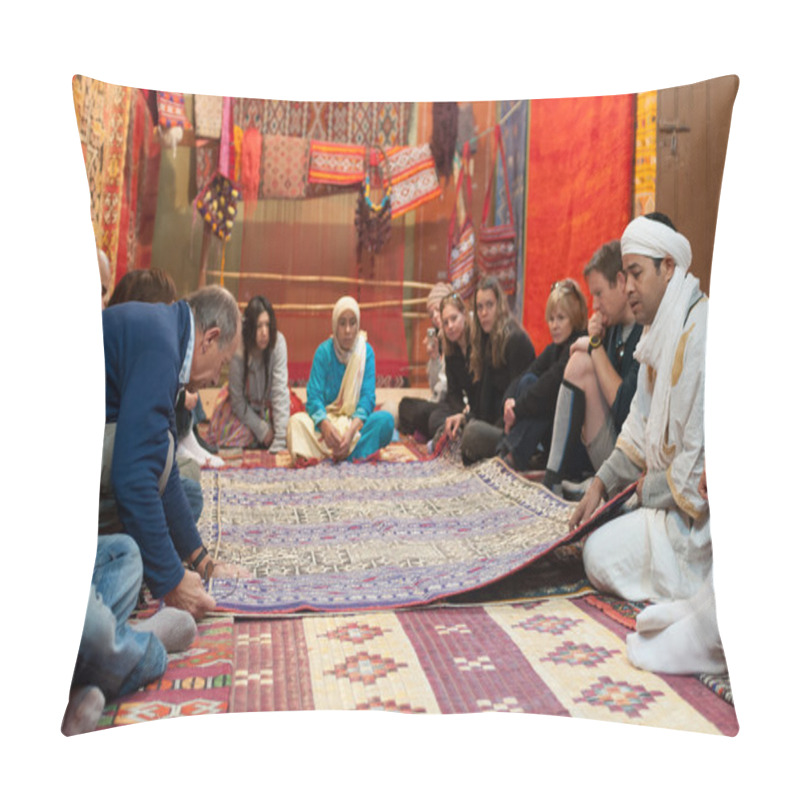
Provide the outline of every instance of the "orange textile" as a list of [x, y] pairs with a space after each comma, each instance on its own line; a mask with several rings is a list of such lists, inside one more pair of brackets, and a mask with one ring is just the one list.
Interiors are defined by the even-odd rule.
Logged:
[[544, 308], [552, 283], [566, 277], [576, 278], [589, 299], [582, 268], [599, 246], [611, 239], [618, 238], [631, 218], [635, 94], [596, 97], [537, 100], [530, 101], [529, 158], [526, 198], [527, 205], [523, 323], [539, 353], [551, 340], [544, 316]]
[[310, 144], [310, 161], [308, 177], [308, 183], [320, 183], [338, 185], [349, 185], [361, 183], [364, 179], [365, 173], [364, 169], [365, 145], [360, 145], [312, 140]]

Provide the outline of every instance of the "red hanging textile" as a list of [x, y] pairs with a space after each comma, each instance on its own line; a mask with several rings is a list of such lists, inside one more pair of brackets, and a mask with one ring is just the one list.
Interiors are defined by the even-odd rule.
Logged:
[[523, 323], [539, 353], [551, 340], [544, 316], [545, 305], [552, 283], [566, 277], [576, 279], [588, 295], [582, 269], [600, 245], [620, 236], [631, 217], [635, 94], [597, 97], [536, 100], [530, 102], [529, 155], [526, 197], [527, 218], [526, 223], [524, 303]]
[[243, 133], [241, 167], [241, 185], [243, 198], [246, 203], [258, 200], [261, 167], [262, 147], [262, 134], [254, 128], [249, 128]]

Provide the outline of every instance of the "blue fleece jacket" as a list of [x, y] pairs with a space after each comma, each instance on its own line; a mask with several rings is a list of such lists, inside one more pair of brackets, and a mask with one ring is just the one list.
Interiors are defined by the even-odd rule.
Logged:
[[177, 463], [173, 460], [165, 491], [159, 496], [158, 484], [165, 467], [169, 447], [168, 430], [177, 444], [175, 405], [180, 386], [179, 377], [190, 337], [191, 310], [185, 301], [170, 305], [128, 302], [103, 311], [103, 330], [106, 378], [106, 422], [117, 422], [111, 474], [111, 484], [124, 530], [135, 539], [142, 553], [145, 580], [155, 597], [162, 597], [177, 586], [184, 574], [183, 560], [202, 543], [181, 483]]

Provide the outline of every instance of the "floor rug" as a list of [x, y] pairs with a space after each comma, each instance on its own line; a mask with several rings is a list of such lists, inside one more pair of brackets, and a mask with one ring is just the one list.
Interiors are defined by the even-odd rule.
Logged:
[[[281, 451], [273, 453], [263, 449], [229, 448], [221, 448], [217, 454], [224, 460], [225, 466], [221, 469], [232, 468], [292, 468], [292, 463], [288, 451]], [[393, 442], [380, 450], [370, 460], [384, 461], [393, 463], [426, 460], [433, 458], [433, 454], [429, 453], [425, 444], [421, 444], [408, 437], [402, 437], [399, 441]], [[202, 436], [205, 430], [201, 426], [200, 431]]]
[[300, 470], [237, 469], [203, 472], [204, 511], [198, 528], [213, 557], [247, 567], [255, 577], [246, 580], [213, 579], [209, 588], [222, 612], [253, 615], [301, 610], [345, 611], [413, 606], [482, 587], [527, 566], [570, 538], [567, 522], [574, 505], [527, 481], [495, 458], [467, 469], [441, 457], [427, 461], [330, 464], [325, 462]]
[[383, 611], [352, 614], [318, 614], [266, 620], [237, 621], [231, 711], [324, 710], [389, 710], [413, 713], [523, 712], [610, 721], [734, 736], [739, 728], [734, 708], [694, 677], [657, 675], [636, 669], [626, 659], [624, 637], [628, 631], [582, 598], [548, 598], [524, 602], [463, 608], [429, 608], [395, 612]]
[[229, 710], [233, 668], [233, 618], [220, 617], [207, 620], [198, 624], [198, 636], [190, 649], [184, 652], [170, 655], [167, 670], [161, 678], [134, 693], [117, 699], [106, 706], [97, 727], [101, 729], [173, 717], [225, 713]]

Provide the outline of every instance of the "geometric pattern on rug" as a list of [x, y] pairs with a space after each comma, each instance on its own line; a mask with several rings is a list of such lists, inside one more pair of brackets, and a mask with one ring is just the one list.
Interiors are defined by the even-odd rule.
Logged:
[[251, 579], [214, 579], [209, 587], [221, 612], [254, 615], [302, 610], [345, 611], [403, 607], [422, 604], [487, 585], [535, 561], [572, 537], [566, 524], [574, 505], [523, 479], [497, 458], [467, 469], [442, 457], [424, 461], [332, 464], [329, 460], [300, 470], [266, 469], [203, 471], [205, 508], [198, 527], [214, 558], [244, 566], [255, 576]]
[[168, 655], [168, 666], [162, 677], [129, 695], [121, 697], [106, 705], [97, 727], [101, 729], [172, 717], [225, 713], [229, 710], [232, 685], [234, 645], [233, 638], [233, 619], [229, 617], [217, 617], [198, 623], [198, 635], [189, 650]]
[[[274, 453], [261, 449], [233, 448], [221, 448], [218, 455], [224, 460], [225, 466], [221, 469], [238, 468], [292, 468], [292, 463], [288, 451], [281, 451]], [[434, 456], [427, 452], [426, 446], [418, 443], [408, 437], [404, 437], [400, 441], [393, 442], [379, 450], [371, 460], [395, 463], [430, 459]], [[200, 428], [201, 436], [204, 431], [202, 424]], [[206, 423], [205, 429], [209, 428]]]
[[[733, 736], [739, 728], [734, 708], [691, 676], [660, 676], [634, 668], [625, 656], [624, 627], [606, 624], [582, 598], [557, 597], [526, 603], [485, 605], [465, 608], [433, 607], [403, 611], [380, 611], [351, 614], [324, 614], [236, 622], [235, 675], [231, 711], [332, 709], [339, 710], [389, 710], [407, 713], [471, 713], [493, 711], [576, 717]], [[562, 621], [560, 625], [539, 625], [541, 619]]]
[[[636, 618], [639, 612], [650, 603], [646, 602], [638, 602], [628, 601], [609, 595], [597, 594], [595, 593], [584, 598], [588, 604], [598, 609], [615, 621], [632, 631], [636, 630]], [[706, 686], [727, 702], [733, 705], [733, 699], [729, 675], [727, 673], [721, 674], [713, 674], [701, 673], [696, 677]]]

